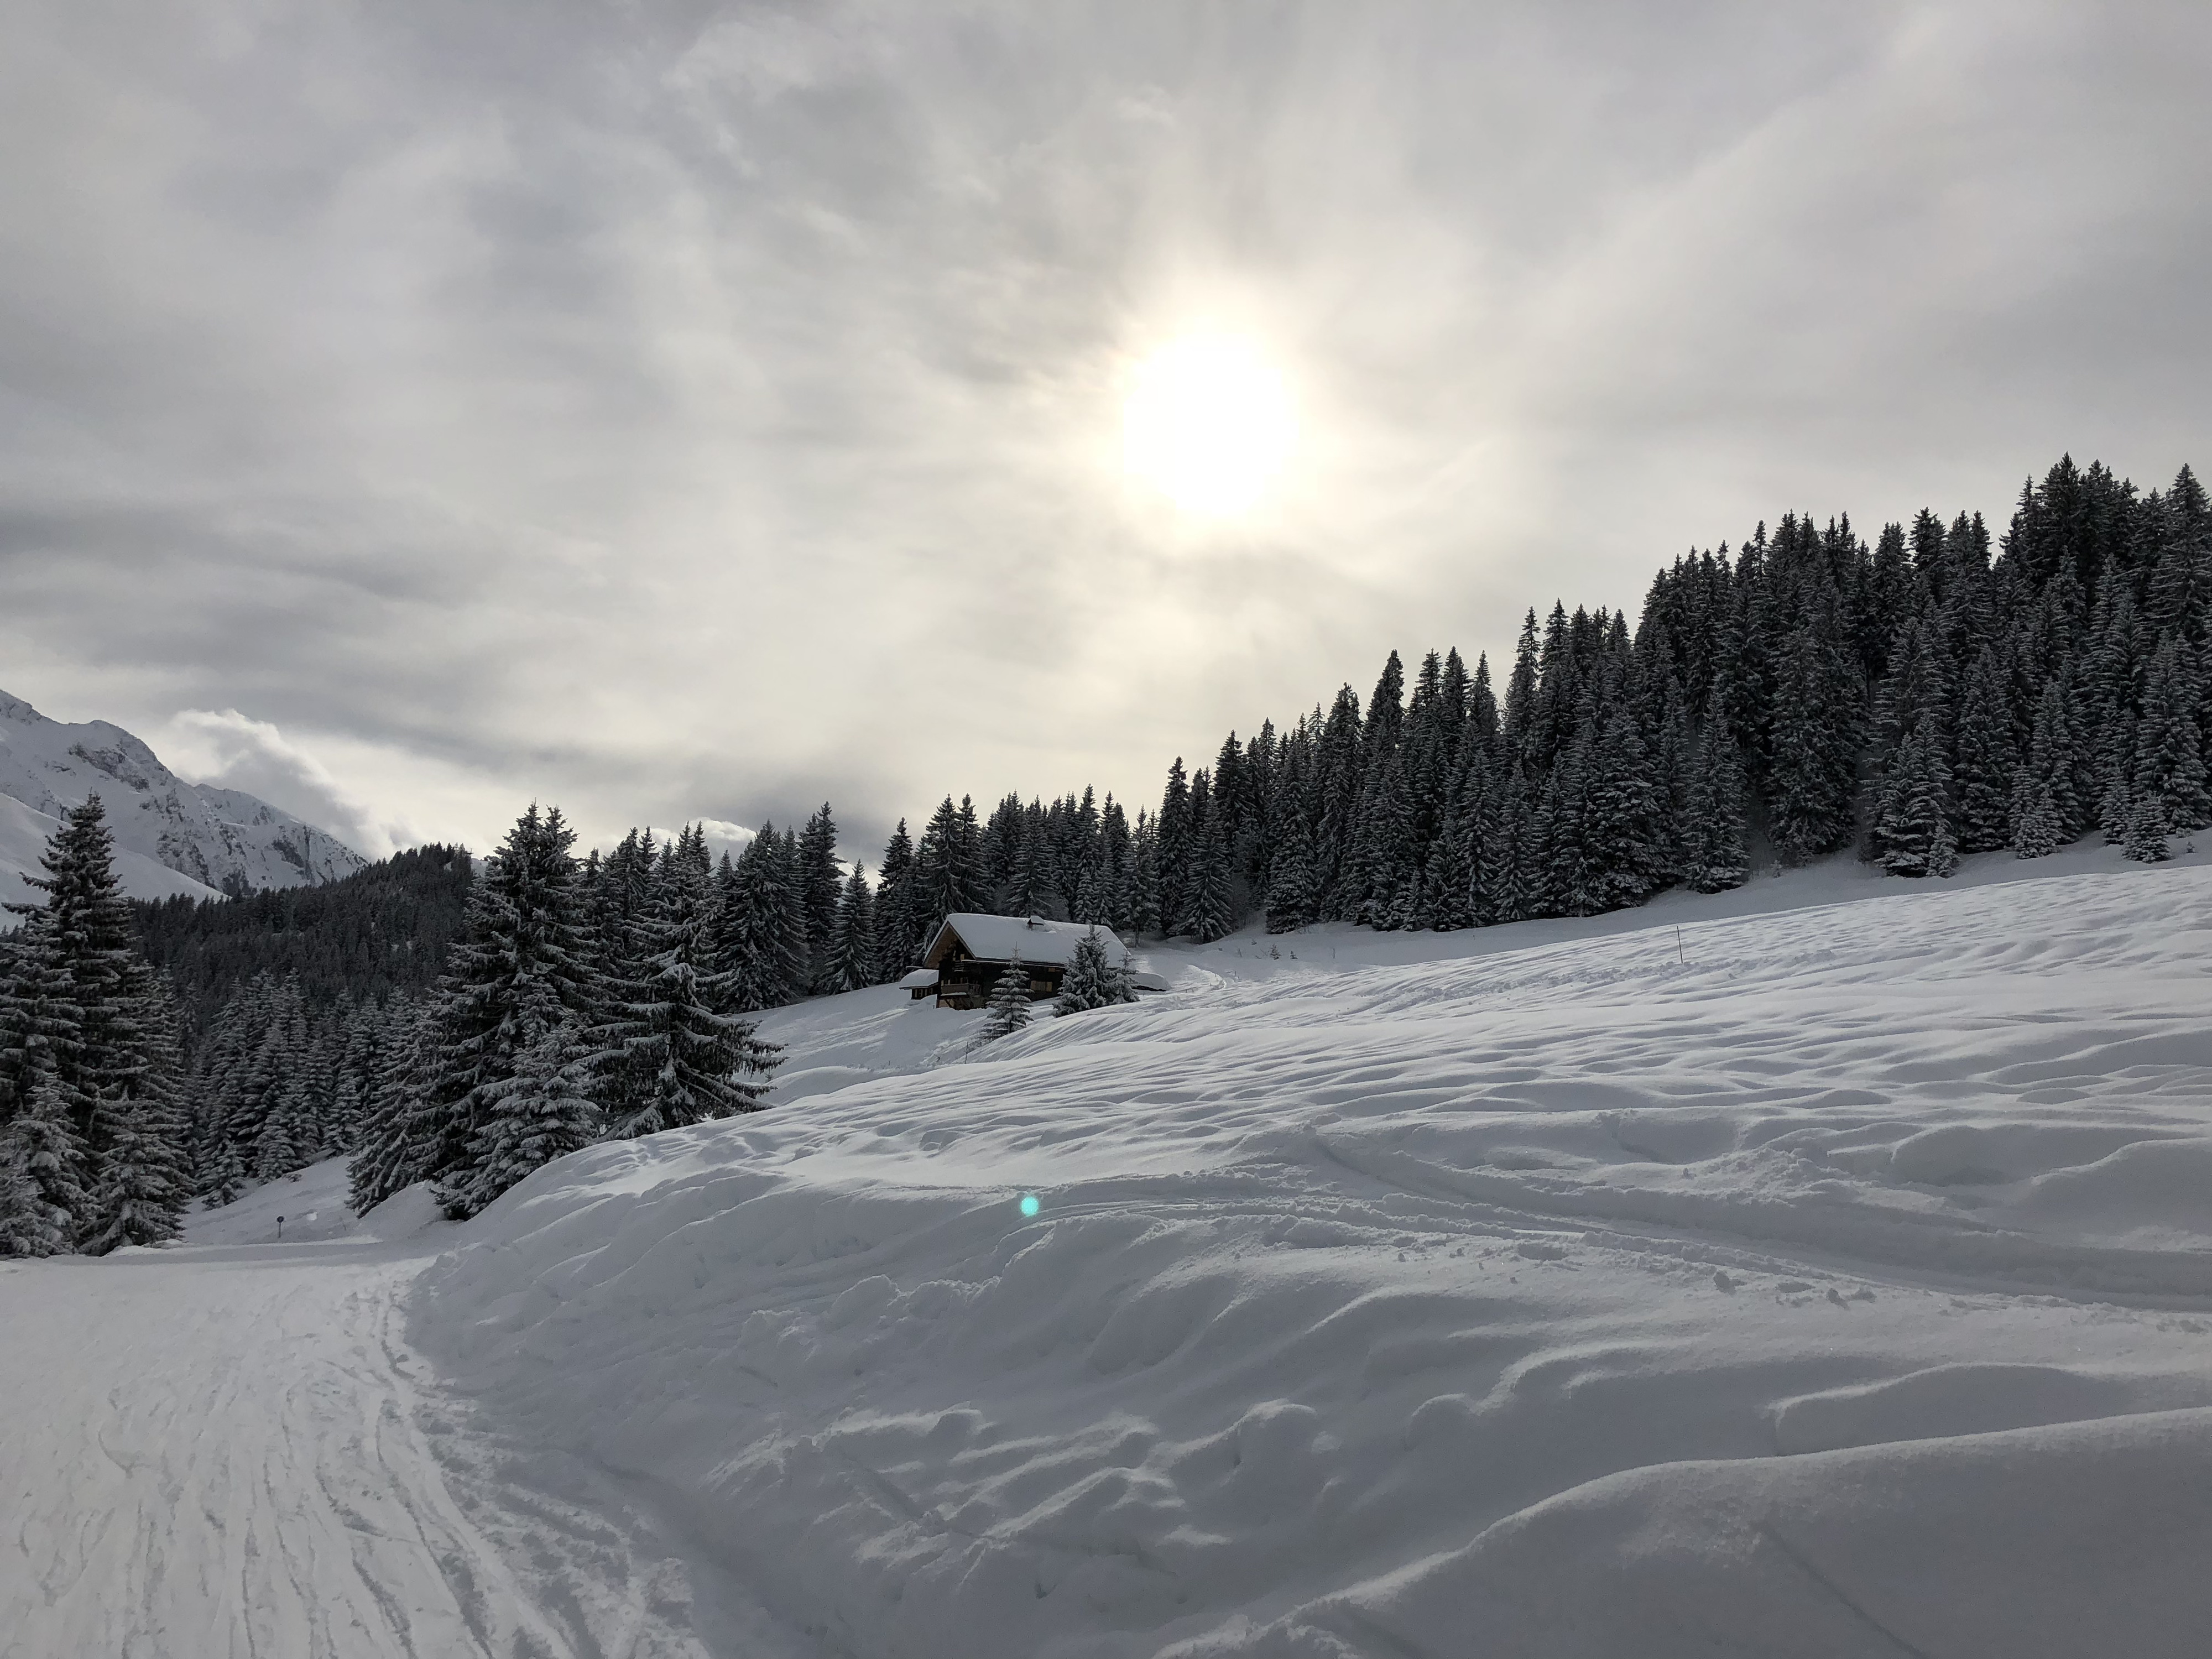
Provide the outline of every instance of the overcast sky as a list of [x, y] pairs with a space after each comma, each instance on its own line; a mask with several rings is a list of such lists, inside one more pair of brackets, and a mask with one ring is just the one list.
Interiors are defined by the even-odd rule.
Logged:
[[[1875, 527], [1923, 505], [2006, 515], [2023, 476], [2070, 449], [2154, 486], [2211, 459], [2212, 5], [2162, 4], [1384, 3], [706, 3], [15, 0], [0, 54], [0, 685], [59, 718], [116, 720], [193, 774], [252, 787], [378, 851], [421, 838], [489, 843], [528, 799], [559, 801], [592, 837], [696, 816], [752, 825], [830, 799], [858, 854], [944, 794], [1101, 789], [1152, 801], [1167, 762], [1372, 679], [1388, 648], [1506, 649], [1528, 605], [1636, 605], [1660, 562], [1796, 509]], [[1207, 330], [1251, 342], [1291, 389], [1297, 437], [1279, 485], [1249, 514], [1194, 518], [1125, 473], [1122, 404], [1148, 352]]]

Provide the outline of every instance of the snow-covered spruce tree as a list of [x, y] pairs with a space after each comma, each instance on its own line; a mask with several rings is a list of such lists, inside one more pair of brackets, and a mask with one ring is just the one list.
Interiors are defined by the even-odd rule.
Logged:
[[2123, 856], [2136, 862], [2154, 863], [2166, 861], [2171, 856], [2168, 842], [2169, 830], [2161, 799], [2155, 792], [2146, 792], [2135, 796], [2123, 845]]
[[106, 1089], [94, 1103], [93, 1140], [100, 1151], [86, 1250], [95, 1255], [125, 1245], [152, 1246], [175, 1237], [192, 1193], [187, 1147], [189, 1113], [177, 1091], [182, 1058], [177, 1011], [165, 985], [149, 975], [138, 1012], [148, 1063], [131, 1089]]
[[1538, 832], [1546, 856], [1530, 870], [1532, 907], [1537, 914], [1555, 916], [1574, 916], [1595, 914], [1596, 907], [1586, 884], [1590, 868], [1583, 848], [1583, 811], [1589, 754], [1586, 732], [1582, 741], [1571, 741], [1547, 777], [1538, 815]]
[[1957, 848], [1952, 829], [1948, 775], [1933, 733], [1923, 728], [1910, 734], [1900, 748], [1887, 787], [1882, 818], [1877, 828], [1878, 860], [1887, 872], [1899, 876], [1948, 878], [1956, 869]]
[[48, 1256], [67, 1249], [67, 1237], [24, 1167], [23, 1154], [12, 1131], [0, 1129], [0, 1259]]
[[52, 1069], [43, 1067], [33, 1075], [5, 1132], [8, 1155], [30, 1185], [35, 1212], [33, 1224], [38, 1237], [52, 1243], [37, 1253], [50, 1254], [74, 1249], [90, 1222], [93, 1204], [87, 1187], [88, 1162], [83, 1144], [72, 1125], [70, 1107], [61, 1083]]
[[264, 970], [222, 1012], [202, 1063], [199, 1097], [201, 1116], [210, 1134], [230, 1141], [245, 1166], [258, 1170], [265, 1129], [271, 1116], [289, 1109], [291, 1118], [270, 1140], [289, 1144], [294, 1153], [312, 1151], [297, 1144], [311, 1042], [300, 975], [288, 972], [281, 980]]
[[757, 896], [760, 916], [769, 946], [773, 970], [781, 976], [773, 1006], [802, 1000], [809, 992], [809, 949], [805, 899], [805, 876], [797, 833], [787, 830], [780, 835], [764, 832], [756, 843], [763, 859], [763, 873], [764, 883]]
[[1100, 932], [1094, 925], [1077, 944], [1064, 975], [1054, 1005], [1055, 1015], [1065, 1015], [1135, 1000], [1133, 989], [1128, 983], [1125, 966], [1109, 957]]
[[1192, 859], [1191, 792], [1182, 758], [1179, 755], [1171, 762], [1160, 807], [1152, 818], [1158, 912], [1160, 931], [1165, 935], [1182, 931]]
[[333, 1085], [331, 1109], [320, 1155], [325, 1158], [349, 1153], [354, 1145], [362, 1109], [362, 1097], [357, 1073], [349, 1066], [338, 1070]]
[[1043, 826], [1023, 811], [1007, 826], [1012, 847], [1010, 872], [1000, 891], [1000, 907], [1006, 914], [1023, 915], [1042, 914], [1050, 911], [1044, 872]]
[[[370, 1093], [349, 1164], [349, 1205], [358, 1215], [428, 1176], [424, 1161], [442, 1144], [439, 1127], [440, 1110], [431, 1092], [441, 1064], [434, 999], [409, 998], [394, 1012], [381, 1071]], [[210, 1190], [206, 1194], [210, 1204], [229, 1201]]]
[[[45, 875], [30, 883], [46, 896], [43, 907], [10, 907], [33, 921], [13, 955], [15, 972], [0, 1010], [0, 1031], [22, 1036], [22, 1054], [9, 1073], [32, 1073], [50, 1091], [71, 1134], [76, 1161], [66, 1179], [80, 1195], [70, 1212], [78, 1243], [90, 1243], [102, 1231], [93, 1196], [102, 1191], [111, 1136], [121, 1133], [132, 1168], [121, 1172], [114, 1192], [135, 1191], [149, 1205], [157, 1188], [172, 1221], [185, 1202], [180, 1181], [173, 1185], [161, 1175], [181, 1164], [183, 1122], [173, 1110], [167, 1079], [175, 1059], [161, 1044], [164, 1024], [157, 984], [137, 945], [135, 921], [113, 871], [113, 841], [98, 795], [69, 812], [41, 856]], [[34, 1157], [26, 1164], [35, 1179], [45, 1163]]]
[[1476, 885], [1474, 896], [1478, 925], [1489, 926], [1520, 919], [1517, 835], [1521, 822], [1522, 777], [1517, 762], [1502, 777], [1494, 777], [1475, 824]]
[[844, 988], [833, 982], [840, 976], [836, 957], [836, 938], [842, 887], [835, 852], [837, 831], [830, 805], [825, 803], [807, 822], [797, 844], [794, 872], [795, 893], [805, 923], [808, 968], [805, 989], [813, 994]]
[[151, 1246], [175, 1237], [189, 1194], [189, 1182], [167, 1115], [158, 1102], [143, 1097], [118, 1102], [102, 1101], [94, 1115], [104, 1146], [96, 1185], [92, 1194], [86, 1252], [99, 1255], [122, 1246]]
[[2136, 769], [2130, 783], [2136, 799], [2155, 796], [2166, 833], [2184, 833], [2212, 824], [2212, 795], [2208, 795], [2195, 682], [2185, 663], [2183, 647], [2175, 635], [2168, 634], [2160, 641], [2145, 681], [2141, 716], [2136, 730]]
[[776, 867], [775, 844], [771, 824], [732, 862], [726, 857], [716, 876], [716, 908], [713, 923], [713, 951], [716, 971], [728, 977], [732, 1007], [741, 1011], [760, 1011], [781, 1006], [787, 1000], [789, 976], [784, 954], [787, 894]]
[[1852, 670], [1840, 655], [1841, 628], [1830, 617], [1798, 627], [1781, 649], [1771, 733], [1772, 757], [1769, 768], [1769, 821], [1777, 849], [1786, 864], [1798, 864], [1846, 844], [1852, 834], [1851, 781], [1857, 746], [1855, 714], [1859, 703]]
[[949, 794], [933, 815], [917, 845], [915, 862], [913, 915], [918, 938], [932, 934], [947, 915], [975, 909], [982, 892], [972, 803], [965, 800], [957, 808]]
[[264, 1184], [304, 1168], [306, 1161], [295, 1133], [297, 1113], [296, 1096], [280, 1097], [277, 1103], [264, 1116], [252, 1147], [252, 1175], [257, 1184]]
[[1313, 887], [1309, 836], [1303, 813], [1293, 807], [1284, 813], [1284, 827], [1276, 846], [1270, 881], [1267, 892], [1267, 928], [1271, 934], [1293, 932], [1305, 926], [1312, 918]]
[[1649, 755], [1627, 709], [1616, 708], [1607, 714], [1593, 750], [1592, 773], [1584, 803], [1584, 854], [1591, 865], [1587, 886], [1589, 908], [1600, 912], [1639, 903], [1659, 889], [1664, 860], [1659, 791], [1650, 774]]
[[1743, 768], [1735, 739], [1727, 723], [1721, 690], [1717, 685], [1708, 699], [1704, 724], [1692, 750], [1692, 773], [1688, 788], [1683, 836], [1683, 880], [1692, 891], [1710, 894], [1741, 886], [1749, 877], [1749, 863], [1745, 830]]
[[2106, 775], [2099, 801], [2098, 823], [2103, 844], [2118, 846], [2125, 843], [2133, 816], [2134, 799], [2126, 772], [2116, 769]]
[[914, 853], [905, 819], [902, 817], [887, 844], [879, 867], [875, 896], [876, 975], [877, 983], [894, 983], [908, 971], [920, 948], [914, 903]]
[[2027, 757], [2016, 778], [2013, 811], [2012, 845], [2017, 857], [2040, 857], [2056, 851], [2080, 831], [2082, 812], [2074, 784], [2078, 768], [2070, 702], [2064, 684], [2056, 675], [2046, 679], [2039, 701]]
[[878, 952], [872, 895], [866, 883], [863, 866], [856, 861], [845, 884], [839, 902], [833, 934], [830, 969], [827, 988], [839, 992], [859, 990], [876, 982], [875, 967]]
[[2058, 807], [2053, 787], [2049, 781], [2036, 782], [2030, 781], [2023, 803], [2015, 810], [2012, 843], [2015, 857], [2025, 859], [2042, 857], [2057, 852], [2066, 842], [2064, 817]]
[[461, 1218], [475, 1214], [538, 1168], [596, 1141], [604, 1128], [603, 1115], [589, 1092], [590, 1051], [583, 1041], [579, 1021], [566, 1017], [555, 1019], [523, 1048], [514, 1076], [487, 1091], [484, 1121], [472, 1140], [465, 1173], [441, 1185], [436, 1195], [448, 1214]]
[[[81, 1048], [80, 1015], [72, 994], [73, 988], [64, 961], [47, 944], [48, 912], [39, 906], [10, 906], [23, 921], [9, 943], [6, 978], [0, 981], [0, 1123], [23, 1110], [31, 1091], [41, 1079], [55, 1075], [65, 1060], [73, 1061]], [[75, 1112], [66, 1112], [81, 1156], [82, 1139]], [[64, 1106], [72, 1103], [64, 1085]], [[87, 1102], [83, 1118], [88, 1122], [89, 1105]]]
[[1209, 811], [1198, 835], [1196, 850], [1186, 890], [1188, 908], [1179, 931], [1188, 933], [1201, 944], [1212, 942], [1226, 935], [1233, 927], [1227, 854], [1223, 844], [1218, 817]]
[[987, 1042], [1000, 1039], [1027, 1026], [1030, 1018], [1030, 975], [1018, 950], [994, 981], [986, 1005], [986, 1017], [979, 1033], [979, 1040]]
[[758, 1109], [779, 1050], [756, 1036], [753, 1024], [735, 1007], [735, 987], [713, 963], [708, 880], [703, 842], [689, 830], [668, 857], [641, 937], [640, 964], [631, 979], [606, 987], [605, 1018], [590, 1032], [592, 1088], [605, 1115], [608, 1138], [627, 1139]]
[[1958, 850], [1964, 854], [1985, 852], [2006, 846], [2008, 838], [2012, 782], [2016, 763], [2007, 674], [1996, 647], [1984, 647], [1969, 675], [1957, 726], [1955, 772], [1953, 780], [1954, 818]]
[[1473, 814], [1462, 805], [1468, 786], [1463, 779], [1445, 805], [1435, 847], [1424, 875], [1422, 899], [1417, 915], [1417, 925], [1436, 931], [1453, 931], [1473, 925], [1475, 879], [1475, 836], [1469, 820]]
[[398, 1189], [388, 1183], [404, 1174], [403, 1186], [428, 1178], [460, 1188], [470, 1179], [471, 1152], [495, 1090], [515, 1076], [521, 1053], [547, 1024], [560, 1018], [588, 1018], [596, 1009], [597, 981], [587, 957], [573, 833], [556, 808], [540, 814], [534, 804], [517, 823], [469, 890], [463, 935], [453, 946], [429, 1014], [427, 1077], [408, 1071], [395, 1097], [371, 1115], [375, 1125], [355, 1156], [353, 1183], [362, 1209]]
[[230, 1204], [242, 1195], [246, 1187], [246, 1173], [235, 1145], [227, 1139], [218, 1139], [212, 1155], [200, 1172], [199, 1194], [207, 1207], [215, 1208]]

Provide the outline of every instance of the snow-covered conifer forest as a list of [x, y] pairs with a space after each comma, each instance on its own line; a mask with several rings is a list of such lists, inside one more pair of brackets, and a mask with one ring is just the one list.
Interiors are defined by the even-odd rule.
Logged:
[[[145, 1476], [203, 1504], [278, 1466], [325, 1495], [387, 1398], [423, 1425], [374, 1450], [396, 1509], [217, 1567], [268, 1592], [211, 1626], [276, 1650], [1090, 1656], [2184, 1652], [2212, 1618], [2212, 1058], [2203, 1024], [2212, 695], [2212, 505], [2189, 470], [2154, 491], [2061, 460], [1995, 532], [1975, 513], [1856, 531], [1794, 515], [1660, 571], [1640, 609], [1528, 611], [1510, 665], [1435, 652], [1168, 771], [1158, 803], [948, 793], [868, 866], [845, 859], [830, 805], [716, 859], [695, 827], [581, 852], [558, 809], [532, 805], [483, 856], [422, 848], [319, 888], [132, 905], [97, 800], [68, 815], [0, 945], [0, 1255], [64, 1259], [0, 1272], [0, 1312], [26, 1333], [92, 1309], [88, 1370], [130, 1364], [117, 1334], [293, 1224], [226, 1341], [286, 1340], [326, 1368], [322, 1392], [242, 1389], [240, 1460]], [[1093, 922], [1138, 944], [1172, 988], [1141, 1000], [1094, 950], [1056, 1002], [945, 1013], [891, 988], [944, 915], [977, 909]], [[122, 1569], [124, 1591], [40, 1601], [40, 1651], [124, 1650], [160, 1588]], [[62, 1431], [36, 1407], [3, 1431], [11, 1457]]]

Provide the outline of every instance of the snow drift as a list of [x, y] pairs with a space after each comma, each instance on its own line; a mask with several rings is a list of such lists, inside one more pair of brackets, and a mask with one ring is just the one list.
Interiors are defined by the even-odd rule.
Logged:
[[2212, 870], [2171, 868], [1899, 892], [1849, 904], [1722, 918], [1741, 896], [1515, 951], [1515, 929], [1377, 944], [1437, 959], [1352, 967], [1352, 935], [1240, 941], [1183, 959], [1170, 996], [1043, 1024], [962, 1059], [948, 1015], [875, 991], [772, 1016], [767, 1034], [793, 1042], [790, 1103], [757, 1117], [591, 1150], [540, 1172], [495, 1206], [417, 1286], [414, 1337], [502, 1423], [608, 1472], [833, 1651], [875, 1656], [1181, 1656], [2196, 1653], [2212, 1612], [2212, 1031], [2206, 1025]]

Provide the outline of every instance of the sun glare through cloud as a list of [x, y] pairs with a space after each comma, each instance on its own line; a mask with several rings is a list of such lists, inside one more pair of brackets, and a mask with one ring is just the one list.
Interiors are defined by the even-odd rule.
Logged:
[[1177, 339], [1153, 351], [1137, 365], [1124, 407], [1122, 449], [1127, 474], [1191, 514], [1211, 518], [1234, 517], [1260, 506], [1281, 475], [1294, 447], [1297, 428], [1290, 386], [1282, 372], [1249, 339], [1231, 335], [1199, 334]]

